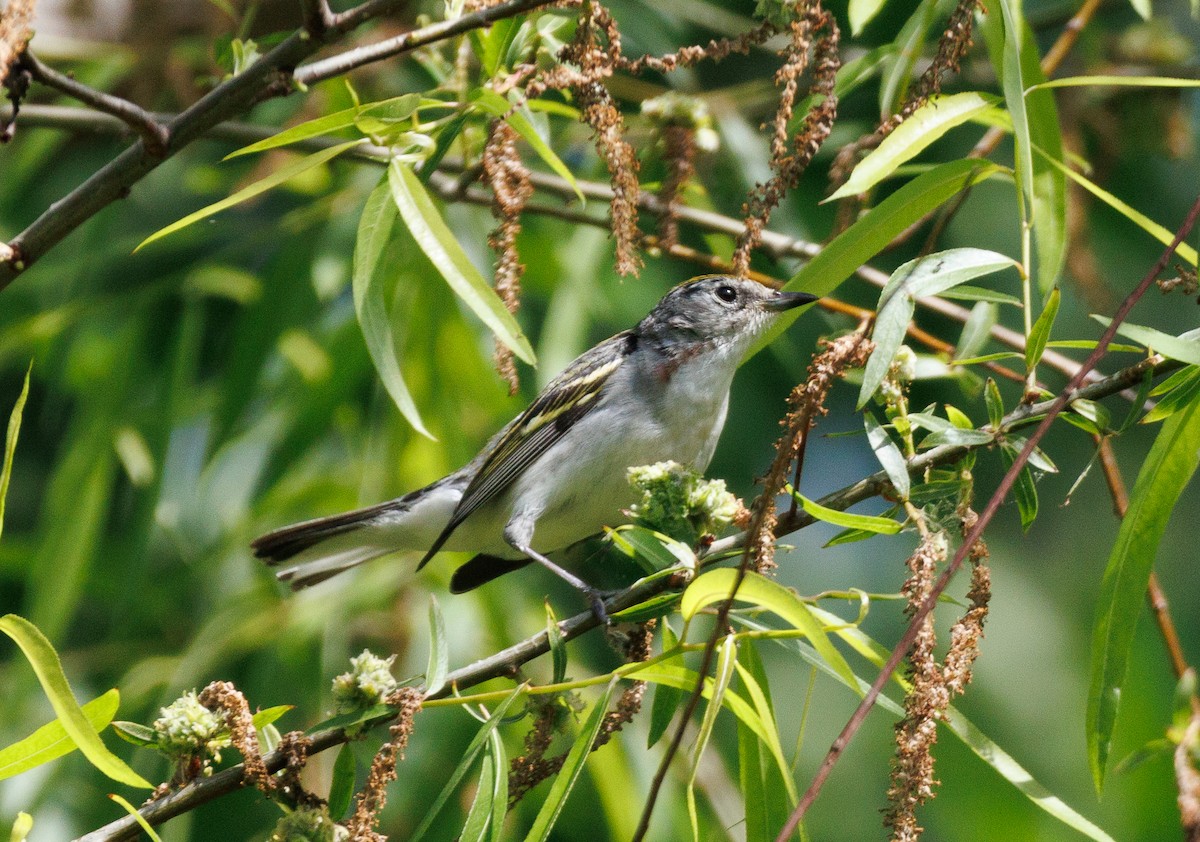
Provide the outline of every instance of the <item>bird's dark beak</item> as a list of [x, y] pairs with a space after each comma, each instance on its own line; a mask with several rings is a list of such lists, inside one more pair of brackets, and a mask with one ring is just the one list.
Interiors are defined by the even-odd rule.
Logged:
[[805, 304], [811, 303], [818, 300], [818, 296], [802, 292], [788, 292], [778, 291], [765, 301], [764, 305], [767, 309], [778, 312], [786, 311]]

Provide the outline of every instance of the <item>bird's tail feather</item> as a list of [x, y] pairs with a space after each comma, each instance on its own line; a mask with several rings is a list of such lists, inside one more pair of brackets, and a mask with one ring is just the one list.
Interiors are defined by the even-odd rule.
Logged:
[[394, 502], [378, 505], [286, 526], [255, 539], [251, 545], [254, 554], [271, 566], [288, 565], [277, 573], [277, 578], [290, 584], [293, 590], [298, 590], [318, 583], [352, 567], [397, 549], [393, 542], [372, 542], [360, 533], [364, 528], [375, 525], [380, 515], [394, 508]]

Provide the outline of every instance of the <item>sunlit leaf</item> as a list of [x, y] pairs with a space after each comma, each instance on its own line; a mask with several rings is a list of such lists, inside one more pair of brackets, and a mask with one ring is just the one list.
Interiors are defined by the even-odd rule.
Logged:
[[[841, 654], [830, 641], [823, 627], [814, 617], [807, 603], [794, 592], [759, 574], [750, 571], [746, 573], [735, 595], [735, 600], [750, 603], [771, 611], [807, 636], [814, 647], [829, 664], [849, 681], [853, 682], [853, 672]], [[730, 568], [721, 568], [704, 573], [691, 583], [684, 593], [680, 611], [686, 622], [690, 621], [701, 608], [728, 600], [739, 572]]]
[[10, 414], [6, 435], [3, 462], [0, 468], [0, 535], [3, 531], [5, 504], [15, 456], [15, 451], [20, 429], [25, 405], [28, 395], [32, 362], [25, 373], [22, 389]]
[[34, 824], [32, 816], [28, 813], [21, 811], [17, 815], [12, 826], [10, 834], [10, 842], [25, 842], [26, 839]]
[[1174, 387], [1160, 398], [1152, 410], [1146, 413], [1139, 423], [1148, 424], [1155, 423], [1168, 417], [1190, 405], [1200, 394], [1200, 368], [1190, 367], [1176, 374], [1187, 375], [1178, 381]]
[[[0, 750], [0, 780], [11, 777], [74, 751], [77, 747], [60, 720], [56, 719], [39, 728], [27, 737]], [[82, 706], [81, 710], [90, 728], [98, 733], [110, 724], [119, 706], [119, 693], [115, 688]]]
[[487, 721], [476, 733], [464, 751], [461, 759], [439, 794], [427, 811], [424, 819], [410, 838], [411, 842], [416, 842], [431, 830], [439, 813], [451, 796], [455, 794], [460, 783], [472, 766], [492, 734], [498, 726], [513, 703], [526, 692], [526, 685], [519, 685], [496, 707]]
[[336, 145], [312, 154], [272, 172], [264, 178], [240, 190], [228, 197], [194, 212], [154, 233], [145, 239], [134, 249], [135, 254], [149, 244], [189, 226], [201, 220], [253, 198], [331, 160], [346, 151], [365, 142], [360, 139]]
[[449, 668], [449, 653], [444, 619], [436, 597], [430, 593], [429, 619], [430, 635], [430, 648], [425, 677], [425, 694], [430, 695], [438, 693], [444, 685]]
[[798, 493], [793, 494], [808, 514], [815, 518], [841, 527], [858, 529], [879, 534], [897, 534], [902, 528], [903, 524], [889, 518], [857, 514], [826, 508]]
[[162, 842], [161, 838], [150, 824], [130, 802], [118, 794], [113, 793], [109, 793], [108, 797], [123, 808], [127, 813], [133, 817], [143, 832], [146, 833], [151, 842]]
[[[1148, 327], [1122, 322], [1117, 329], [1117, 333], [1145, 345], [1157, 353], [1169, 358], [1194, 365], [1200, 365], [1200, 338], [1181, 336], [1177, 337]], [[1111, 323], [1111, 318], [1092, 313], [1092, 318], [1106, 327]]]
[[284, 146], [351, 127], [361, 114], [384, 114], [393, 119], [410, 116], [416, 109], [422, 97], [414, 92], [378, 102], [346, 109], [318, 118], [304, 122], [264, 139], [238, 149], [225, 156], [224, 160]]
[[858, 404], [860, 410], [870, 400], [886, 375], [901, 345], [913, 315], [917, 298], [934, 295], [975, 278], [1015, 266], [1013, 259], [993, 251], [971, 248], [959, 248], [928, 255], [905, 263], [894, 272], [881, 293], [872, 337], [876, 346], [864, 369]]
[[856, 35], [860, 33], [865, 25], [871, 21], [885, 5], [886, 0], [850, 0], [848, 8], [848, 14], [852, 34]]
[[1200, 87], [1200, 79], [1153, 76], [1138, 76], [1106, 75], [1100, 74], [1057, 78], [1036, 84], [1030, 87], [1028, 91], [1051, 88], [1089, 86], [1104, 87], [1140, 87], [1163, 88], [1181, 88]]
[[548, 839], [568, 796], [579, 778], [607, 712], [609, 702], [619, 680], [614, 677], [608, 684], [603, 694], [597, 701], [575, 740], [559, 772], [556, 776], [526, 837], [526, 842], [543, 842]]
[[1097, 790], [1102, 790], [1123, 685], [1132, 648], [1135, 628], [1141, 612], [1152, 567], [1168, 522], [1184, 488], [1195, 473], [1200, 457], [1200, 398], [1165, 421], [1140, 471], [1103, 577], [1093, 626], [1091, 671], [1086, 726], [1089, 763]]
[[[663, 735], [673, 718], [683, 698], [682, 691], [668, 685], [660, 685], [654, 687], [647, 741], [647, 748], [652, 748]], [[663, 635], [662, 648], [664, 653], [673, 649], [680, 643], [669, 623], [664, 621], [662, 625]]]
[[99, 770], [112, 779], [130, 786], [152, 789], [153, 785], [136, 773], [123, 761], [108, 750], [78, 704], [64, 674], [57, 654], [51, 644], [36, 626], [14, 613], [0, 617], [0, 629], [17, 643], [32, 667], [63, 728], [87, 759]]
[[546, 599], [545, 604], [547, 637], [551, 653], [553, 669], [552, 676], [552, 683], [561, 683], [565, 678], [568, 661], [567, 651], [563, 634], [550, 602]]
[[394, 335], [391, 314], [391, 304], [396, 281], [396, 275], [382, 260], [398, 217], [387, 180], [383, 179], [368, 197], [359, 221], [354, 252], [352, 281], [355, 309], [367, 348], [382, 383], [404, 418], [422, 435], [434, 438], [425, 426], [399, 367], [397, 339]]
[[845, 184], [823, 201], [829, 201], [864, 193], [889, 176], [901, 165], [915, 157], [948, 131], [968, 121], [982, 111], [993, 106], [997, 99], [975, 92], [967, 92], [952, 95], [932, 97], [883, 139], [881, 143], [857, 164]]
[[506, 99], [493, 91], [480, 89], [471, 94], [471, 101], [493, 117], [505, 119], [555, 173], [568, 182], [581, 202], [586, 201], [573, 174], [541, 136], [536, 128], [520, 110]]
[[524, 361], [532, 365], [536, 363], [534, 352], [513, 316], [496, 293], [471, 262], [412, 169], [394, 160], [389, 167], [388, 178], [392, 197], [404, 222], [419, 246], [455, 293], [492, 331], [498, 339]]
[[703, 754], [711, 738], [724, 695], [735, 673], [737, 650], [736, 637], [728, 633], [719, 645], [716, 655], [716, 664], [711, 685], [711, 695], [693, 744], [690, 767], [685, 793], [688, 812], [694, 842], [699, 841], [699, 824], [695, 796], [695, 783]]
[[[495, 782], [497, 771], [491, 753], [486, 753], [483, 758], [479, 777], [474, 798], [468, 812], [463, 828], [458, 837], [461, 842], [480, 842], [487, 837], [487, 833], [491, 820], [494, 806]], [[507, 775], [507, 769], [502, 773]]]
[[1044, 308], [1032, 327], [1026, 344], [1025, 355], [1026, 366], [1028, 370], [1034, 369], [1040, 361], [1043, 354], [1059, 308], [1061, 298], [1059, 289], [1055, 288], [1048, 297]]
[[906, 459], [892, 439], [870, 412], [863, 415], [867, 436], [871, 447], [893, 486], [896, 494], [901, 500], [907, 499], [909, 495], [910, 483]]

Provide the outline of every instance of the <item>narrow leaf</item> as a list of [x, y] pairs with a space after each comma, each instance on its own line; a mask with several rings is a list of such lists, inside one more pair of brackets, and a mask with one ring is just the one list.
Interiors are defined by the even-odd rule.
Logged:
[[134, 249], [134, 254], [151, 243], [226, 209], [233, 207], [280, 185], [303, 173], [327, 162], [353, 147], [363, 144], [366, 140], [360, 139], [336, 145], [312, 154], [279, 169], [228, 197], [205, 207], [157, 231], [145, 239]]
[[1048, 297], [1044, 308], [1033, 325], [1026, 344], [1025, 355], [1026, 366], [1028, 370], [1033, 370], [1040, 361], [1045, 349], [1052, 328], [1058, 312], [1061, 298], [1059, 289], [1055, 287]]
[[1130, 4], [1135, 11], [1145, 20], [1150, 20], [1152, 16], [1152, 11], [1151, 0], [1130, 0]]
[[[40, 727], [27, 737], [0, 750], [0, 781], [73, 752], [77, 747], [60, 720], [56, 719]], [[81, 710], [90, 728], [97, 733], [107, 727], [115, 715], [119, 705], [119, 693], [115, 688], [82, 706]]]
[[32, 361], [25, 375], [22, 389], [11, 412], [7, 429], [2, 467], [0, 467], [0, 535], [3, 530], [6, 497], [11, 478], [16, 446], [18, 438], [25, 405], [28, 395], [32, 365]]
[[[827, 660], [831, 667], [849, 681], [853, 683], [853, 672], [839, 651], [833, 646], [820, 622], [816, 620], [806, 602], [793, 591], [757, 573], [750, 572], [745, 575], [734, 598], [770, 610], [799, 631], [803, 632], [820, 655]], [[680, 609], [682, 616], [689, 622], [699, 609], [728, 599], [738, 574], [733, 568], [723, 568], [704, 573], [691, 583], [684, 593]]]
[[690, 770], [686, 786], [686, 798], [693, 839], [699, 841], [699, 826], [695, 795], [695, 783], [703, 754], [711, 738], [722, 703], [723, 698], [735, 673], [737, 650], [736, 637], [732, 634], [728, 634], [721, 643], [717, 653], [716, 665], [711, 686], [711, 694], [692, 749]]
[[329, 816], [336, 822], [341, 820], [348, 810], [354, 794], [356, 779], [356, 765], [353, 740], [343, 745], [338, 754], [334, 764], [328, 799]]
[[503, 742], [497, 729], [493, 730], [489, 736], [490, 751], [496, 768], [499, 773], [494, 776], [492, 799], [492, 814], [490, 824], [490, 842], [502, 842], [504, 825], [508, 807], [508, 774], [509, 764]]
[[446, 635], [445, 622], [436, 597], [430, 593], [429, 621], [430, 629], [430, 648], [427, 668], [425, 674], [425, 694], [430, 695], [439, 692], [445, 684], [449, 663], [448, 645]]
[[490, 753], [484, 755], [474, 798], [459, 836], [460, 842], [479, 842], [486, 838], [494, 805], [493, 801], [496, 773], [495, 762]]
[[544, 842], [548, 839], [567, 798], [577, 781], [603, 723], [612, 696], [619, 679], [614, 677], [609, 683], [600, 699], [596, 702], [552, 784], [526, 838], [526, 842]]
[[[682, 691], [666, 685], [655, 685], [648, 730], [647, 748], [652, 748], [663, 735], [673, 718], [683, 698]], [[662, 650], [665, 654], [679, 645], [679, 639], [669, 624], [665, 620], [662, 624], [663, 633]]]
[[997, 304], [986, 301], [979, 301], [973, 309], [964, 324], [963, 329], [954, 351], [954, 356], [959, 359], [966, 359], [977, 355], [990, 339], [990, 331], [999, 320], [999, 309]]
[[457, 789], [461, 781], [471, 767], [510, 707], [525, 691], [525, 685], [519, 685], [497, 706], [487, 721], [474, 736], [464, 752], [461, 760], [434, 802], [429, 808], [424, 819], [410, 838], [410, 842], [416, 842], [431, 830], [440, 811]]
[[536, 128], [522, 112], [501, 95], [487, 89], [480, 89], [472, 94], [472, 101], [493, 117], [505, 119], [531, 147], [535, 152], [553, 171], [567, 182], [575, 192], [581, 203], [586, 201], [573, 174], [554, 151], [539, 134]]
[[1200, 87], [1200, 79], [1152, 76], [1086, 75], [1059, 78], [1042, 82], [1031, 86], [1028, 91], [1051, 88], [1089, 86], [1104, 87], [1134, 87], [1181, 88]]
[[147, 835], [151, 842], [162, 842], [161, 838], [154, 829], [140, 813], [128, 800], [117, 794], [109, 793], [108, 797], [125, 809], [128, 814], [132, 816], [140, 827]]
[[12, 826], [10, 837], [10, 842], [25, 842], [26, 838], [33, 827], [33, 817], [28, 813], [21, 811], [17, 815]]
[[885, 4], [886, 0], [849, 0], [848, 14], [852, 35], [858, 35], [862, 30], [879, 12]]
[[153, 785], [141, 777], [106, 747], [78, 704], [64, 674], [58, 657], [53, 647], [39, 629], [27, 620], [14, 614], [0, 616], [0, 629], [17, 643], [32, 667], [58, 718], [66, 732], [92, 764], [111, 779], [131, 786], [152, 789]]
[[1155, 423], [1168, 417], [1190, 405], [1200, 394], [1200, 369], [1190, 367], [1180, 372], [1189, 376], [1180, 380], [1177, 386], [1162, 396], [1152, 410], [1141, 419], [1140, 423], [1145, 424]]
[[[1012, 491], [1018, 508], [1022, 529], [1026, 532], [1037, 518], [1039, 503], [1037, 489], [1028, 464], [1023, 466], [1018, 475]], [[1004, 465], [1006, 470], [1011, 468], [1019, 451], [1010, 444], [1005, 444], [1001, 451]]]
[[797, 492], [793, 494], [808, 514], [815, 518], [841, 527], [857, 529], [880, 534], [897, 534], [902, 528], [902, 524], [889, 518], [854, 514], [824, 507]]
[[[1117, 333], [1145, 345], [1150, 349], [1166, 357], [1194, 365], [1200, 365], [1200, 339], [1192, 338], [1178, 337], [1147, 327], [1124, 322], [1117, 329]], [[1112, 322], [1110, 318], [1092, 313], [1092, 318], [1106, 327]]]
[[390, 312], [396, 278], [382, 260], [399, 214], [392, 201], [387, 180], [383, 179], [369, 195], [359, 221], [354, 252], [352, 283], [356, 313], [368, 351], [382, 383], [402, 415], [416, 431], [432, 439], [432, 435], [425, 427], [399, 367], [397, 342], [394, 334]]
[[405, 223], [420, 247], [454, 292], [492, 331], [498, 339], [524, 361], [532, 365], [536, 363], [534, 352], [515, 319], [495, 292], [471, 262], [446, 224], [422, 184], [411, 168], [398, 161], [392, 161], [388, 174], [392, 197]]
[[272, 136], [238, 149], [225, 156], [224, 160], [284, 146], [351, 127], [361, 115], [385, 115], [390, 119], [400, 119], [410, 116], [421, 102], [421, 94], [411, 93], [373, 103], [353, 107], [298, 124]]
[[551, 652], [553, 668], [552, 677], [552, 683], [557, 684], [564, 681], [568, 662], [568, 656], [564, 637], [556, 616], [548, 599], [544, 603], [546, 618], [547, 637]]
[[1200, 458], [1200, 398], [1166, 420], [1141, 468], [1101, 584], [1093, 630], [1091, 674], [1086, 722], [1088, 757], [1097, 791], [1102, 790], [1114, 729], [1137, 621], [1140, 615], [1152, 566], [1170, 516], [1183, 490], [1195, 472]]
[[1019, 0], [998, 0], [1002, 18], [1004, 38], [1000, 73], [1006, 105], [1012, 120], [1015, 140], [1015, 163], [1023, 221], [1027, 224], [1033, 223], [1033, 209], [1031, 205], [1034, 194], [1031, 135], [1024, 92], [1026, 87], [1021, 60], [1022, 46], [1026, 35]]
[[847, 182], [823, 201], [827, 202], [850, 196], [863, 194], [894, 173], [898, 167], [915, 157], [950, 130], [970, 120], [984, 110], [993, 107], [997, 99], [975, 92], [967, 92], [945, 96], [934, 96], [916, 110], [856, 165]]
[[869, 443], [892, 484], [897, 496], [902, 500], [909, 498], [910, 480], [905, 458], [887, 432], [869, 412], [863, 415]]

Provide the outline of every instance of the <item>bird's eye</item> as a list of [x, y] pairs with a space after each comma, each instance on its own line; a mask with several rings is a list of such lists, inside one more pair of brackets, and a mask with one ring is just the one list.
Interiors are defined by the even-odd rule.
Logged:
[[715, 292], [716, 296], [721, 300], [727, 303], [733, 303], [737, 298], [737, 293], [734, 287], [727, 285], [720, 285]]

